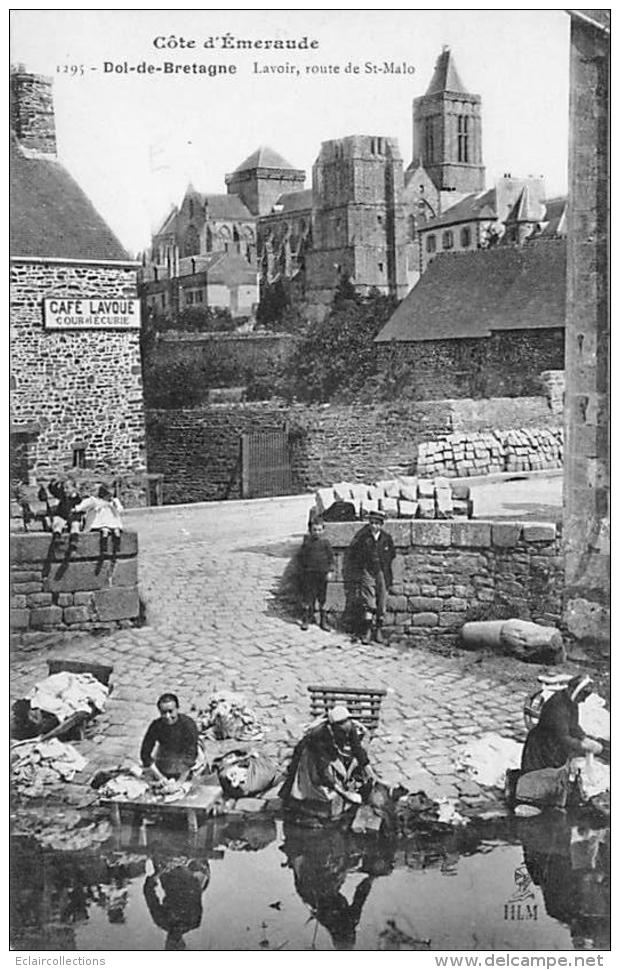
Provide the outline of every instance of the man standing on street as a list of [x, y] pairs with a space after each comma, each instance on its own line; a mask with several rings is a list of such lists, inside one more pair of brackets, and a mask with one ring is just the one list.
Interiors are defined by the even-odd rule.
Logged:
[[375, 633], [374, 638], [377, 643], [384, 642], [381, 630], [386, 609], [388, 591], [393, 582], [392, 573], [392, 563], [395, 556], [395, 550], [392, 538], [382, 527], [386, 516], [383, 511], [372, 511], [369, 515], [369, 522], [354, 538], [351, 548], [352, 561], [358, 572], [359, 594], [363, 611], [363, 628], [362, 643], [371, 643], [373, 616], [375, 620]]

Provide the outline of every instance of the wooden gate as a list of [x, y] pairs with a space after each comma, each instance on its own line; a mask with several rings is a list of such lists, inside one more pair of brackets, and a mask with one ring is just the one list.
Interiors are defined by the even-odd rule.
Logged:
[[264, 431], [241, 435], [241, 472], [242, 498], [252, 498], [292, 494], [292, 476], [289, 439], [288, 431]]

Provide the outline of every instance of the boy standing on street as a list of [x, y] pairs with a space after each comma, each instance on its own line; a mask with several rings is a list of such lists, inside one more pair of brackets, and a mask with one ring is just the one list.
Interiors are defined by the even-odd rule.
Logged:
[[309, 524], [309, 532], [305, 535], [300, 552], [302, 615], [301, 630], [307, 630], [310, 623], [314, 623], [314, 617], [317, 601], [320, 613], [320, 628], [329, 631], [325, 610], [327, 582], [333, 578], [334, 556], [330, 543], [323, 535], [323, 521], [319, 518], [312, 518]]
[[358, 571], [359, 594], [363, 611], [364, 628], [361, 642], [366, 644], [371, 642], [373, 616], [375, 620], [375, 642], [383, 643], [382, 626], [386, 608], [388, 591], [393, 582], [392, 571], [392, 563], [395, 556], [395, 550], [392, 538], [382, 527], [386, 516], [383, 511], [372, 511], [369, 515], [369, 523], [361, 529], [354, 539], [351, 548], [351, 558]]

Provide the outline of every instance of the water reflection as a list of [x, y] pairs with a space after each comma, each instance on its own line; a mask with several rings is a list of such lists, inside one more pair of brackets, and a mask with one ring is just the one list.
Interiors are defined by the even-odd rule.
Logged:
[[[357, 927], [375, 878], [389, 874], [394, 865], [394, 848], [388, 843], [371, 839], [366, 850], [361, 848], [360, 841], [338, 830], [324, 832], [288, 827], [284, 824], [285, 839], [280, 848], [286, 857], [288, 866], [293, 870], [295, 889], [318, 923], [326, 928], [336, 949], [352, 949], [355, 944]], [[350, 873], [364, 874], [349, 901], [342, 890], [344, 882]]]
[[610, 935], [609, 917], [610, 907], [610, 829], [605, 827], [594, 828], [587, 824], [573, 824], [567, 816], [556, 812], [553, 826], [549, 824], [548, 813], [543, 813], [520, 827], [519, 833], [523, 846], [524, 862], [533, 883], [541, 888], [547, 915], [569, 925], [573, 942], [577, 949], [604, 949], [609, 947]]
[[[163, 929], [166, 949], [184, 949], [188, 932], [194, 949], [257, 949], [268, 936], [274, 948], [315, 947], [318, 929], [327, 931], [317, 945], [346, 949], [419, 949], [498, 945], [559, 948], [566, 943], [578, 949], [609, 948], [610, 866], [609, 827], [579, 822], [564, 814], [546, 812], [534, 818], [494, 820], [440, 833], [419, 832], [406, 839], [351, 834], [338, 830], [306, 830], [265, 817], [213, 819], [192, 843], [186, 832], [160, 826], [123, 826], [106, 845], [90, 852], [64, 852], [42, 847], [31, 837], [14, 838], [11, 860], [11, 942], [14, 947], [33, 949], [161, 948]], [[480, 905], [468, 910], [476, 925], [468, 930], [464, 916], [473, 872]], [[521, 920], [528, 907], [538, 908], [538, 922], [527, 922], [527, 938], [510, 919]], [[239, 911], [244, 913], [243, 926], [232, 921]], [[259, 933], [268, 920], [270, 933]]]

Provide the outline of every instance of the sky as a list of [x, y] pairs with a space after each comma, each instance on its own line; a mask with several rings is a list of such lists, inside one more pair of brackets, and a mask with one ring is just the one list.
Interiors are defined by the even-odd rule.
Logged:
[[[311, 170], [322, 141], [351, 134], [397, 136], [406, 168], [412, 157], [411, 100], [425, 92], [442, 45], [449, 45], [465, 88], [482, 96], [483, 153], [488, 185], [503, 174], [544, 176], [548, 198], [566, 192], [568, 139], [569, 18], [562, 10], [395, 11], [333, 11], [13, 10], [11, 17], [11, 62], [53, 77], [59, 159], [74, 176], [132, 256], [149, 244], [151, 234], [190, 182], [201, 192], [226, 193], [224, 178], [261, 144], [269, 145], [307, 174], [307, 187], [311, 186]], [[236, 68], [236, 74], [175, 74], [104, 71], [104, 62], [123, 67], [206, 64]], [[227, 35], [236, 40], [303, 39], [319, 42], [313, 50], [224, 49], [222, 39]], [[382, 73], [385, 62], [408, 67], [407, 73]], [[261, 70], [284, 65], [284, 74]], [[366, 63], [379, 67], [379, 72], [366, 73]], [[196, 43], [194, 48], [180, 47], [180, 41]], [[358, 64], [359, 74], [344, 70]], [[155, 47], [171, 40], [175, 47]]]

